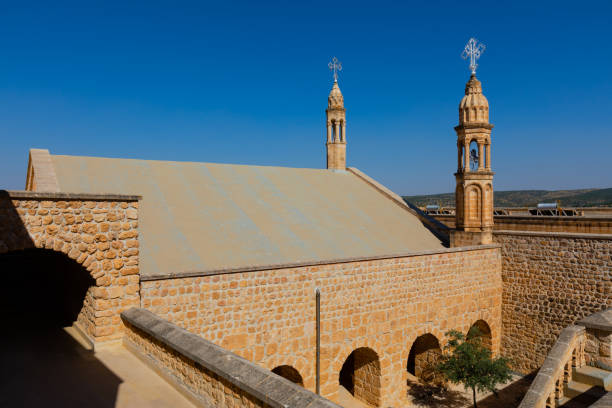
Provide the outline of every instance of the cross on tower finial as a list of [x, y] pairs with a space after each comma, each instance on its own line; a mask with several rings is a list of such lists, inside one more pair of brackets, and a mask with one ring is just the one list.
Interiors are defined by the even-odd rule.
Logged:
[[333, 57], [331, 61], [331, 62], [328, 63], [328, 67], [332, 72], [333, 70], [334, 82], [337, 82], [338, 74], [338, 72], [342, 70], [342, 65], [336, 57]]
[[486, 48], [484, 44], [478, 42], [478, 40], [474, 38], [470, 38], [470, 39], [466, 45], [462, 54], [462, 58], [467, 60], [469, 57], [470, 61], [470, 65], [469, 66], [473, 75], [475, 75], [477, 66], [478, 66], [476, 62], [480, 57], [482, 52], [484, 52], [485, 48]]

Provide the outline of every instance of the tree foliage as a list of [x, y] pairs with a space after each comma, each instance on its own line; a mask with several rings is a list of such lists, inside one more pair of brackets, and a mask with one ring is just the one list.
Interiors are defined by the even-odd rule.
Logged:
[[476, 408], [476, 392], [490, 391], [495, 392], [498, 384], [506, 382], [511, 379], [509, 364], [509, 359], [502, 357], [493, 358], [491, 350], [483, 345], [481, 332], [474, 326], [469, 332], [467, 337], [454, 329], [445, 334], [449, 340], [444, 349], [436, 370], [442, 373], [448, 381], [457, 384], [461, 384], [467, 389], [472, 389], [474, 404]]

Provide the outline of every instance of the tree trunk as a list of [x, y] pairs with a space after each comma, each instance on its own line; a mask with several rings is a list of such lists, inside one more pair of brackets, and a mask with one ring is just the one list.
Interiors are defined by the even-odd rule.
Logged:
[[472, 388], [473, 394], [473, 404], [474, 408], [477, 408], [476, 396], [475, 387]]

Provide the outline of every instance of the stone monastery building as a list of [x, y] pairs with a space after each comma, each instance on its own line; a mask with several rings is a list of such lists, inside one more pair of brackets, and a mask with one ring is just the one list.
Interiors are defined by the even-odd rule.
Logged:
[[[203, 406], [253, 406], [334, 407], [344, 389], [366, 405], [378, 407], [408, 406], [407, 382], [423, 376], [445, 341], [444, 333], [453, 328], [466, 332], [476, 324], [493, 352], [513, 357], [513, 370], [526, 374], [539, 369], [563, 328], [610, 306], [612, 230], [599, 234], [580, 234], [494, 230], [492, 128], [489, 119], [489, 105], [479, 80], [472, 74], [460, 103], [457, 132], [456, 222], [452, 229], [412, 206], [356, 168], [347, 167], [347, 128], [343, 96], [336, 80], [328, 97], [326, 132], [327, 170], [204, 163], [138, 160], [59, 155], [44, 149], [30, 149], [25, 191], [0, 191], [0, 269], [11, 272], [10, 288], [13, 293], [3, 306], [24, 315], [31, 329], [31, 316], [77, 330], [96, 350], [121, 342], [192, 400]], [[22, 310], [14, 304], [35, 285], [34, 304]]]

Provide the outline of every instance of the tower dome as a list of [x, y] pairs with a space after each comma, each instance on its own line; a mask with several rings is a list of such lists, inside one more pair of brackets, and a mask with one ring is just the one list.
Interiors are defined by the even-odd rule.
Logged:
[[343, 102], [344, 104], [343, 96], [338, 85], [338, 81], [335, 81], [328, 97], [328, 109], [343, 109], [344, 107]]
[[482, 123], [489, 123], [489, 107], [488, 102], [482, 91], [482, 84], [473, 73], [471, 77], [467, 83], [465, 89], [465, 95], [462, 99], [459, 106], [459, 124]]

